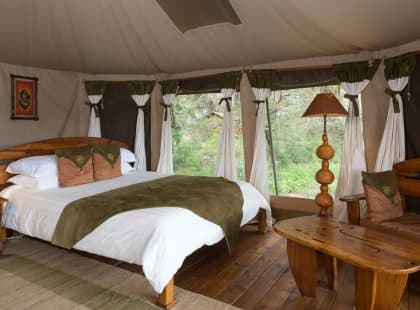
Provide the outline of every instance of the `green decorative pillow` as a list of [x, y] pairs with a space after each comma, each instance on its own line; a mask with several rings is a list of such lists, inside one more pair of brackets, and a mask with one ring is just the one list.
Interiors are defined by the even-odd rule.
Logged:
[[56, 149], [55, 153], [57, 157], [57, 161], [59, 177], [59, 183], [61, 187], [65, 187], [72, 186], [89, 183], [94, 181], [93, 171], [92, 150], [90, 145], [86, 147], [74, 148], [68, 148]]
[[403, 215], [403, 209], [400, 195], [398, 189], [398, 180], [396, 174], [392, 171], [387, 171], [383, 172], [371, 173], [366, 172], [362, 172], [363, 183], [367, 204], [368, 217], [371, 221], [378, 222], [384, 221], [399, 217]]
[[92, 146], [93, 158], [94, 172], [94, 176], [95, 180], [103, 180], [117, 177], [121, 175], [121, 163], [120, 146], [116, 144], [98, 144]]

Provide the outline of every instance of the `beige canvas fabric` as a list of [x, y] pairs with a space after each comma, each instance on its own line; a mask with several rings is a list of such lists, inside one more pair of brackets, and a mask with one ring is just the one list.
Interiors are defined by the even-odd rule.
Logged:
[[389, 101], [389, 97], [384, 91], [387, 86], [387, 82], [384, 75], [384, 66], [383, 62], [379, 67], [374, 77], [362, 93], [362, 111], [363, 133], [365, 144], [366, 162], [368, 171], [373, 171], [375, 167], [375, 164], [380, 143], [386, 120], [388, 108], [387, 102]]
[[0, 61], [46, 68], [91, 73], [127, 73], [132, 74], [179, 73], [199, 70], [245, 66], [303, 58], [348, 54], [387, 48], [420, 39], [419, 0], [390, 1], [376, 0], [331, 1], [327, 0], [280, 1], [276, 0], [230, 0], [232, 6], [244, 24], [238, 25], [224, 23], [198, 28], [182, 34], [155, 0], [88, 0], [57, 1], [53, 0], [34, 1], [20, 0], [1, 1], [0, 8], [0, 41], [2, 45], [0, 52]]

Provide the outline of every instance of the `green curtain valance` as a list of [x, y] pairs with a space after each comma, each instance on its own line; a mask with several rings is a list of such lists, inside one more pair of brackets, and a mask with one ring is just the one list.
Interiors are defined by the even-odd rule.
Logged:
[[414, 52], [409, 53], [394, 57], [384, 60], [385, 68], [385, 76], [387, 80], [397, 79], [405, 76], [409, 76], [413, 73], [416, 63], [416, 56]]
[[273, 70], [252, 70], [254, 71], [247, 72], [247, 75], [251, 85], [254, 88], [267, 88], [272, 89], [274, 83], [277, 78], [276, 72]]
[[149, 94], [152, 92], [155, 82], [153, 81], [149, 81], [145, 80], [147, 81], [127, 81], [127, 85], [131, 94], [134, 95], [142, 95]]
[[95, 95], [102, 95], [106, 87], [107, 83], [106, 81], [85, 81], [85, 85], [86, 91], [88, 96]]
[[220, 87], [220, 88], [239, 89], [239, 84], [241, 76], [241, 72], [224, 72], [226, 73], [219, 74], [217, 77]]
[[176, 94], [178, 90], [180, 81], [178, 80], [167, 80], [165, 81], [161, 81], [160, 83], [162, 87], [162, 93], [163, 95], [168, 94]]
[[358, 62], [354, 62], [338, 64], [333, 65], [332, 68], [336, 75], [340, 83], [343, 82], [353, 83], [360, 82], [364, 80], [371, 80], [376, 72], [380, 63], [380, 59], [376, 59], [372, 62], [366, 61]]

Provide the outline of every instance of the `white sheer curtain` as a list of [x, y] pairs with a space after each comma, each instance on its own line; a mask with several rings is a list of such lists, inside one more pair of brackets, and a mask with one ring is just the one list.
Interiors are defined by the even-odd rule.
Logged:
[[236, 179], [237, 177], [234, 148], [234, 130], [233, 113], [232, 111], [234, 102], [233, 100], [233, 96], [235, 92], [235, 89], [229, 88], [222, 88], [221, 91], [222, 96], [221, 103], [225, 103], [224, 109], [222, 130], [219, 144], [216, 162], [217, 165], [216, 170], [216, 175], [224, 177], [230, 179]]
[[98, 105], [102, 98], [102, 95], [90, 95], [89, 94], [88, 99], [91, 104], [91, 105], [95, 105], [95, 107], [91, 107], [89, 123], [88, 132], [88, 136], [91, 137], [101, 137], [100, 117], [96, 115], [98, 110]]
[[337, 186], [335, 194], [334, 217], [340, 220], [347, 220], [346, 205], [337, 199], [342, 196], [357, 194], [363, 192], [361, 171], [366, 171], [366, 164], [363, 138], [359, 113], [361, 111], [358, 100], [358, 97], [369, 83], [367, 79], [360, 82], [351, 83], [349, 82], [343, 82], [340, 84], [342, 88], [349, 97], [348, 115], [345, 126], [344, 139], [344, 144], [341, 163], [340, 172], [338, 177]]
[[171, 113], [170, 109], [172, 102], [177, 95], [174, 93], [170, 93], [162, 96], [163, 101], [165, 106], [165, 112], [163, 118], [162, 130], [161, 137], [160, 156], [158, 165], [157, 170], [158, 173], [167, 174], [174, 174], [173, 167], [172, 139], [172, 134]]
[[256, 99], [255, 101], [258, 105], [256, 122], [255, 137], [253, 157], [253, 161], [252, 165], [250, 178], [249, 182], [269, 201], [269, 195], [268, 176], [267, 163], [265, 129], [265, 99], [269, 96], [270, 92], [269, 88], [253, 88], [252, 89]]
[[[409, 80], [409, 76], [405, 76], [399, 78], [388, 80], [388, 84], [392, 92], [396, 92], [390, 98], [387, 118], [377, 157], [375, 168], [376, 172], [391, 170], [394, 163], [405, 160], [405, 141], [404, 124], [403, 111], [402, 96], [397, 92], [401, 92], [407, 85]], [[394, 104], [394, 97], [396, 101]], [[395, 103], [396, 107], [393, 107]]]
[[150, 97], [150, 94], [145, 94], [141, 95], [130, 95], [135, 102], [138, 108], [136, 128], [135, 144], [134, 149], [136, 157], [135, 168], [138, 171], [146, 171], [147, 169], [146, 153], [145, 146], [145, 142], [144, 119], [144, 110], [143, 110], [147, 103]]

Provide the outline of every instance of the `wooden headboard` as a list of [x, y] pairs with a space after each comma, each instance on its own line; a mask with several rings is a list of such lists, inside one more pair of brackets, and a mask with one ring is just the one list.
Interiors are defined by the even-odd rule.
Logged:
[[413, 197], [420, 198], [420, 158], [415, 158], [398, 163], [394, 165], [394, 170], [397, 174], [399, 186], [399, 190], [402, 196], [408, 196]]
[[32, 156], [54, 154], [54, 149], [69, 147], [80, 147], [92, 144], [108, 144], [113, 143], [121, 146], [127, 148], [127, 144], [119, 141], [104, 138], [84, 137], [64, 137], [62, 138], [56, 138], [38, 141], [2, 150], [0, 150], [0, 162], [4, 162], [0, 166], [0, 186], [4, 185], [11, 176], [11, 175], [5, 172], [8, 163], [23, 158]]

